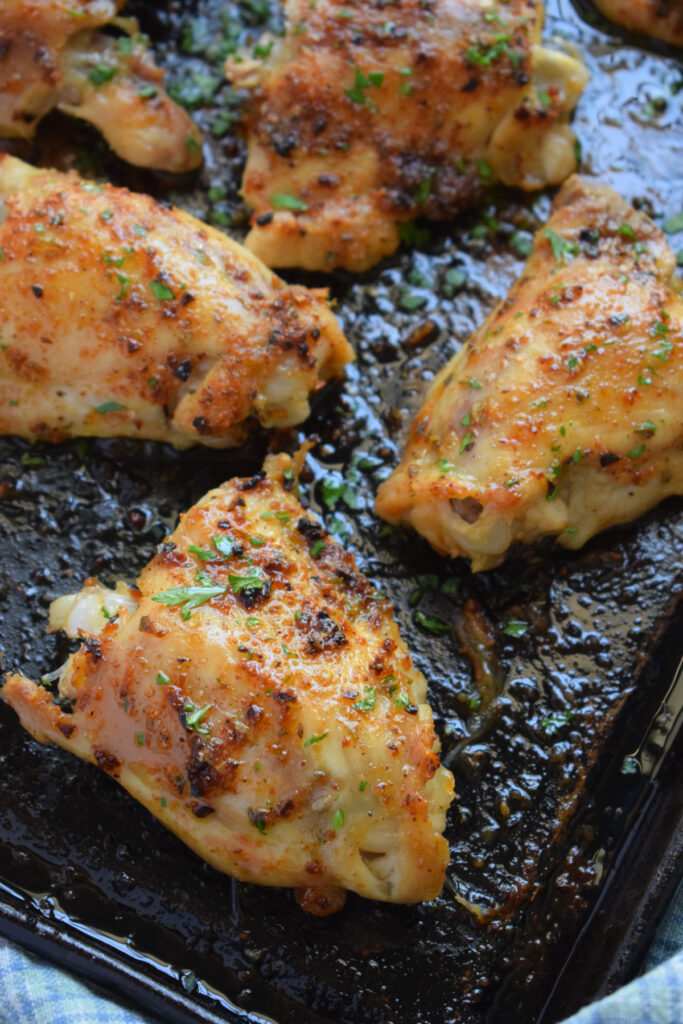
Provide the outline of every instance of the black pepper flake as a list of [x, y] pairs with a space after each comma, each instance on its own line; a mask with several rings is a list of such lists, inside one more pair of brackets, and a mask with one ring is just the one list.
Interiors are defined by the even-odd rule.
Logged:
[[255, 489], [266, 476], [265, 471], [260, 471], [249, 479], [241, 482], [240, 489], [244, 491]]
[[193, 426], [200, 435], [207, 435], [212, 433], [212, 430], [205, 418], [200, 416], [193, 419]]
[[44, 293], [42, 286], [38, 285], [33, 285], [32, 290], [34, 294], [37, 298], [42, 298]]
[[255, 222], [257, 226], [266, 226], [271, 223], [274, 217], [274, 213], [270, 211], [256, 217]]
[[192, 808], [193, 814], [198, 818], [202, 818], [206, 817], [211, 814], [215, 813], [215, 809], [209, 805], [203, 804], [199, 805], [195, 804]]
[[600, 464], [602, 468], [604, 468], [619, 461], [621, 457], [614, 453], [606, 452], [600, 455]]

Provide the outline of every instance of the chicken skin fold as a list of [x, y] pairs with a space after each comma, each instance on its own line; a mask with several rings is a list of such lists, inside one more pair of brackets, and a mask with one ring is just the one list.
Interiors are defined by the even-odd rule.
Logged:
[[[155, 65], [133, 20], [116, 17], [125, 0], [4, 0], [0, 5], [0, 135], [31, 139], [39, 122], [53, 107], [91, 123], [101, 132], [113, 150], [129, 164], [173, 172], [186, 172], [202, 164], [200, 131], [186, 112], [172, 101], [162, 87], [164, 72]], [[97, 30], [112, 23], [125, 32], [117, 38]]]
[[354, 357], [327, 304], [325, 291], [287, 285], [242, 246], [176, 208], [169, 209], [145, 195], [82, 180], [76, 174], [39, 170], [9, 156], [0, 157], [0, 336], [0, 432], [56, 442], [77, 435], [137, 437], [169, 442], [181, 448], [197, 442], [222, 448], [242, 442], [252, 419], [267, 427], [286, 427], [303, 421], [309, 415], [309, 396]]
[[573, 57], [541, 45], [543, 6], [538, 0], [427, 0], [348, 2], [344, 0], [287, 0], [284, 5], [287, 26], [284, 38], [264, 39], [254, 52], [268, 55], [258, 61], [247, 55], [227, 61], [227, 75], [235, 85], [253, 90], [246, 122], [248, 157], [242, 185], [245, 199], [254, 210], [246, 245], [272, 267], [295, 266], [319, 270], [365, 270], [396, 249], [409, 221], [419, 215], [446, 220], [470, 204], [493, 181], [533, 190], [561, 182], [576, 168], [575, 138], [567, 122], [589, 77], [583, 65]]
[[453, 791], [453, 777], [441, 765], [424, 678], [414, 665], [387, 602], [357, 570], [353, 560], [304, 510], [291, 490], [295, 474], [289, 456], [272, 456], [261, 473], [249, 480], [234, 480], [211, 492], [187, 513], [131, 589], [120, 583], [114, 592], [89, 579], [81, 593], [58, 599], [51, 608], [50, 624], [84, 640], [59, 674], [59, 696], [71, 703], [66, 712], [46, 687], [11, 674], [1, 693], [37, 741], [51, 741], [106, 771], [207, 862], [245, 882], [297, 888], [303, 907], [319, 915], [340, 907], [346, 890], [387, 902], [413, 902], [435, 898], [441, 890], [450, 853], [442, 832]]
[[498, 565], [513, 542], [532, 543], [550, 534], [564, 547], [576, 549], [601, 530], [633, 519], [665, 498], [683, 492], [683, 302], [674, 278], [676, 260], [659, 228], [609, 188], [574, 176], [559, 193], [547, 226], [538, 232], [526, 269], [505, 300], [437, 376], [414, 423], [400, 465], [380, 487], [375, 510], [388, 521], [414, 526], [440, 553], [471, 558], [474, 571]]

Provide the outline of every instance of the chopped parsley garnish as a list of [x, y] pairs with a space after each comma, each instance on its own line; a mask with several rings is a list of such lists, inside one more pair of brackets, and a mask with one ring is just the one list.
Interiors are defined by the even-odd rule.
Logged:
[[618, 231], [619, 235], [624, 238], [628, 238], [629, 240], [633, 240], [637, 238], [635, 230], [627, 223], [623, 223], [619, 226]]
[[234, 544], [235, 543], [231, 537], [218, 535], [212, 537], [212, 543], [214, 547], [223, 557], [227, 559], [231, 557], [233, 552]]
[[195, 545], [189, 545], [188, 548], [189, 552], [194, 553], [201, 561], [209, 561], [214, 560], [218, 556], [213, 552], [206, 549], [200, 548]]
[[249, 628], [253, 628], [257, 626], [261, 623], [261, 619], [256, 616], [249, 616], [246, 620], [246, 624]]
[[428, 297], [414, 293], [406, 289], [403, 289], [399, 297], [399, 306], [406, 311], [413, 311], [418, 309], [425, 305]]
[[668, 234], [671, 234], [683, 231], [683, 212], [681, 212], [668, 219], [662, 224], [662, 230]]
[[170, 681], [169, 677], [162, 671], [159, 671], [157, 675], [156, 681], [157, 685], [168, 685]]
[[530, 624], [522, 620], [513, 618], [506, 623], [502, 630], [504, 634], [514, 637], [521, 637], [529, 630]]
[[474, 377], [470, 377], [468, 382], [468, 386], [473, 389], [480, 390], [482, 387], [481, 383]]
[[552, 712], [548, 717], [541, 720], [540, 723], [547, 735], [552, 736], [560, 729], [569, 723], [570, 720], [575, 716], [575, 712], [570, 710]]
[[249, 543], [254, 547], [258, 548], [263, 547], [266, 543], [265, 539], [257, 535], [249, 536]]
[[627, 452], [627, 458], [634, 460], [642, 456], [646, 449], [646, 447], [643, 443]]
[[151, 281], [149, 286], [154, 295], [160, 300], [164, 301], [173, 300], [175, 296], [172, 290], [165, 284], [159, 281], [155, 280]]
[[465, 55], [469, 63], [484, 67], [490, 67], [500, 56], [507, 55], [514, 67], [518, 66], [523, 56], [520, 51], [511, 50], [509, 45], [512, 38], [509, 34], [499, 34], [489, 43], [481, 42], [468, 48]]
[[253, 569], [251, 572], [244, 576], [230, 573], [228, 577], [230, 586], [235, 594], [241, 593], [242, 591], [259, 590], [263, 588], [265, 581], [259, 571]]
[[657, 349], [652, 352], [653, 356], [661, 361], [668, 361], [669, 356], [673, 349], [673, 345], [667, 338], [663, 338], [658, 345]]
[[384, 74], [378, 71], [370, 71], [367, 76], [363, 74], [359, 68], [356, 67], [353, 87], [349, 89], [344, 89], [344, 94], [354, 103], [359, 105], [368, 107], [372, 112], [376, 112], [376, 107], [372, 100], [365, 95], [365, 90], [371, 87], [379, 88], [383, 84]]
[[99, 414], [104, 414], [124, 410], [126, 406], [116, 401], [109, 401], [95, 407], [95, 412]]
[[312, 546], [310, 551], [312, 559], [317, 559], [321, 555], [325, 548], [325, 543], [322, 539], [318, 539]]
[[200, 724], [213, 705], [209, 704], [202, 708], [197, 708], [190, 702], [186, 702], [183, 707], [185, 713], [185, 727], [202, 735], [208, 735], [210, 732], [210, 727]]
[[136, 741], [138, 745], [143, 746], [145, 741], [145, 737], [144, 732], [137, 732], [136, 735]]
[[308, 209], [308, 204], [304, 201], [296, 196], [284, 193], [279, 193], [272, 196], [270, 200], [270, 205], [275, 209], [285, 209], [304, 212]]
[[266, 822], [263, 812], [255, 812], [252, 808], [248, 808], [248, 816], [250, 821], [262, 835], [266, 833]]
[[327, 730], [319, 735], [313, 735], [308, 738], [304, 743], [304, 747], [319, 743], [327, 737], [328, 732]]
[[558, 262], [561, 260], [565, 262], [567, 257], [573, 257], [579, 252], [578, 244], [567, 241], [551, 229], [545, 229], [542, 234], [550, 243], [555, 261]]
[[345, 818], [344, 812], [340, 807], [334, 812], [333, 823], [333, 829], [336, 831], [340, 829], [343, 826]]
[[404, 690], [399, 690], [397, 686], [391, 688], [390, 693], [391, 700], [398, 709], [403, 709], [409, 707], [411, 704], [410, 695]]
[[515, 252], [520, 256], [526, 258], [530, 255], [533, 247], [533, 240], [530, 234], [516, 230], [510, 237], [510, 245]]
[[254, 58], [261, 59], [267, 58], [271, 52], [274, 44], [274, 40], [271, 40], [264, 44], [258, 44], [253, 47], [253, 54]]
[[362, 698], [354, 702], [353, 707], [360, 711], [366, 711], [374, 709], [377, 695], [375, 689], [365, 684], [364, 689], [365, 696]]
[[183, 620], [188, 620], [193, 609], [202, 605], [215, 597], [223, 596], [228, 589], [224, 586], [209, 585], [203, 583], [194, 586], [171, 588], [152, 597], [153, 601], [169, 606], [176, 606], [183, 605], [181, 616]]
[[364, 792], [368, 785], [368, 784], [367, 780], [362, 780], [359, 784], [359, 792]]
[[413, 197], [414, 204], [420, 205], [426, 202], [430, 196], [435, 173], [434, 169], [431, 169], [428, 177], [421, 182]]
[[418, 610], [414, 612], [413, 616], [415, 623], [432, 634], [437, 635], [444, 633], [449, 632], [451, 628], [449, 624], [437, 617], [429, 616]]
[[468, 449], [472, 441], [472, 433], [468, 432], [462, 440], [459, 451], [460, 455], [464, 454]]
[[98, 87], [111, 80], [117, 73], [118, 67], [101, 63], [91, 70], [87, 77], [89, 82], [95, 86]]

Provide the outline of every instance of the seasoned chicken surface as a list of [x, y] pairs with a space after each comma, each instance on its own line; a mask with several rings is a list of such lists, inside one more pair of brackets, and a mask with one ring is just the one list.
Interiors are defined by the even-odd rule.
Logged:
[[4, 198], [4, 221], [0, 226], [0, 432], [56, 442], [73, 435], [134, 436], [170, 442], [180, 447], [199, 442], [223, 448], [243, 440], [251, 416], [267, 427], [284, 427], [303, 421], [309, 413], [309, 395], [354, 357], [325, 301], [327, 292], [286, 285], [240, 245], [178, 209], [164, 207], [147, 196], [79, 179], [77, 175], [38, 170], [13, 158], [0, 156], [0, 204]]
[[[163, 73], [154, 63], [133, 21], [115, 18], [125, 0], [2, 0], [0, 7], [0, 135], [31, 138], [39, 120], [55, 107], [96, 125], [116, 153], [131, 164], [181, 173], [198, 166], [202, 162], [200, 133], [187, 113], [170, 100], [162, 86]], [[96, 30], [112, 22], [127, 33], [116, 38]]]
[[286, 36], [261, 42], [254, 52], [269, 55], [263, 60], [228, 60], [227, 75], [236, 84], [254, 90], [247, 125], [249, 151], [242, 192], [254, 211], [247, 246], [270, 265], [362, 271], [397, 249], [404, 224], [418, 214], [437, 219], [448, 218], [472, 202], [483, 186], [498, 181], [532, 190], [563, 181], [575, 168], [575, 139], [567, 121], [587, 81], [587, 71], [576, 59], [540, 45], [543, 5], [537, 0], [398, 0], [389, 5], [383, 0], [317, 0], [285, 0]]
[[202, 857], [218, 869], [248, 882], [300, 888], [301, 905], [315, 913], [326, 913], [342, 904], [344, 889], [389, 902], [411, 902], [434, 898], [442, 888], [449, 851], [442, 834], [453, 789], [452, 775], [440, 766], [425, 680], [412, 662], [387, 603], [357, 570], [353, 560], [304, 510], [290, 490], [295, 480], [290, 458], [271, 457], [266, 472], [248, 480], [234, 480], [209, 493], [187, 513], [141, 575], [137, 589], [107, 591], [91, 579], [80, 594], [59, 599], [51, 609], [51, 626], [85, 638], [60, 672], [59, 695], [72, 702], [70, 711], [62, 710], [49, 691], [21, 676], [10, 675], [2, 693], [35, 739], [56, 743], [106, 771]]
[[596, 6], [606, 17], [630, 31], [649, 35], [674, 45], [683, 46], [683, 3], [679, 0], [595, 0]]
[[683, 303], [673, 279], [675, 259], [659, 229], [609, 188], [574, 177], [562, 188], [547, 226], [538, 233], [525, 271], [508, 296], [437, 377], [413, 426], [401, 464], [379, 489], [376, 511], [389, 522], [411, 524], [441, 553], [471, 557], [474, 571], [498, 565], [513, 541], [531, 542], [550, 534], [567, 548], [578, 548], [601, 529], [633, 519], [669, 495], [683, 493]]

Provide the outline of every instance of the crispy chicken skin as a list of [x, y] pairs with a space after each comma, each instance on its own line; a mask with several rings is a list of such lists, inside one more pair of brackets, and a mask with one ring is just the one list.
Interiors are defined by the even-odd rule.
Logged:
[[578, 60], [539, 45], [544, 7], [538, 0], [513, 0], [499, 5], [493, 0], [403, 0], [388, 5], [382, 0], [317, 0], [286, 0], [287, 35], [261, 45], [270, 53], [264, 61], [229, 59], [226, 71], [233, 83], [254, 90], [247, 122], [248, 156], [242, 191], [254, 212], [246, 245], [271, 266], [299, 266], [320, 271], [340, 267], [362, 272], [398, 247], [402, 225], [419, 214], [436, 219], [448, 218], [472, 202], [484, 185], [497, 181], [531, 190], [562, 181], [575, 169], [575, 138], [567, 123], [588, 77]]
[[646, 34], [677, 46], [683, 46], [683, 5], [680, 0], [594, 0], [596, 6], [606, 17], [630, 31], [637, 33]]
[[163, 71], [155, 65], [132, 21], [120, 19], [119, 26], [133, 33], [116, 39], [96, 30], [114, 21], [124, 0], [4, 0], [0, 5], [0, 135], [31, 138], [40, 119], [55, 107], [96, 125], [118, 156], [135, 165], [182, 173], [202, 164], [200, 133], [188, 114], [170, 99], [162, 87]]
[[561, 189], [546, 227], [538, 233], [525, 271], [504, 301], [435, 379], [411, 432], [401, 464], [380, 488], [375, 509], [388, 522], [413, 525], [440, 553], [471, 558], [474, 571], [498, 565], [513, 541], [532, 542], [551, 534], [565, 547], [578, 548], [600, 530], [633, 519], [669, 495], [683, 493], [683, 303], [674, 284], [675, 259], [659, 229], [609, 188], [574, 177]]
[[453, 790], [452, 775], [440, 766], [425, 679], [413, 664], [387, 604], [355, 567], [354, 560], [308, 515], [288, 488], [294, 483], [291, 459], [281, 456], [269, 458], [266, 471], [249, 480], [234, 480], [211, 492], [187, 513], [141, 575], [136, 590], [106, 591], [90, 580], [81, 594], [58, 599], [51, 610], [51, 626], [86, 638], [61, 671], [58, 693], [73, 702], [71, 714], [61, 710], [48, 690], [19, 675], [10, 675], [2, 693], [37, 741], [51, 741], [104, 769], [213, 867], [252, 883], [300, 888], [302, 905], [317, 914], [339, 907], [345, 889], [388, 902], [412, 902], [434, 898], [441, 890], [449, 855], [442, 833]]
[[147, 196], [79, 179], [77, 175], [38, 170], [13, 158], [0, 156], [0, 204], [4, 198], [5, 218], [0, 227], [0, 432], [53, 441], [76, 435], [129, 436], [168, 441], [179, 447], [198, 442], [224, 448], [244, 440], [248, 417], [257, 417], [265, 427], [284, 427], [303, 421], [309, 413], [309, 395], [354, 357], [325, 301], [327, 292], [286, 285], [239, 244], [178, 209], [164, 207]]

